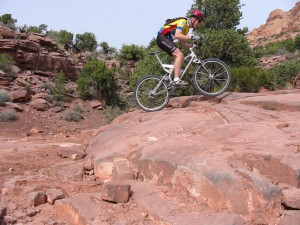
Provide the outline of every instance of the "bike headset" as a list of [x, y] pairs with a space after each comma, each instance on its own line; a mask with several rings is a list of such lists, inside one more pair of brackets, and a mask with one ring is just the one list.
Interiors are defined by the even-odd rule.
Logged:
[[[205, 18], [204, 13], [203, 13], [200, 11], [196, 9], [193, 9], [191, 14], [190, 18], [194, 17], [195, 18], [201, 22], [201, 21], [205, 22]], [[192, 27], [194, 30], [194, 22], [195, 21], [191, 22]]]

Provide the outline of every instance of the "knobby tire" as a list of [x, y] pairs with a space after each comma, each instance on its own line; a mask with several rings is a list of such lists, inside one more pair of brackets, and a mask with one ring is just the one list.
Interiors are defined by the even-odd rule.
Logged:
[[[147, 76], [142, 78], [136, 85], [134, 91], [134, 97], [136, 101], [138, 106], [145, 111], [149, 112], [158, 111], [164, 108], [168, 103], [170, 98], [170, 94], [168, 89], [168, 85], [167, 83], [163, 81], [161, 82], [162, 79], [160, 76], [153, 75], [149, 75]], [[158, 89], [154, 92], [153, 92], [156, 87]], [[160, 87], [158, 85], [161, 81]]]
[[231, 74], [229, 69], [227, 65], [222, 61], [218, 59], [211, 58], [209, 59], [203, 60], [201, 64], [195, 69], [193, 76], [194, 85], [197, 90], [202, 94], [206, 96], [217, 96], [225, 92], [228, 88], [230, 84], [231, 80]]

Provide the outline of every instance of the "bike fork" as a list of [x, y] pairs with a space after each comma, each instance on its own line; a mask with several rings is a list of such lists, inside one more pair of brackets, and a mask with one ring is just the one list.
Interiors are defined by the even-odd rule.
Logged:
[[151, 96], [155, 95], [158, 89], [161, 85], [163, 81], [164, 77], [163, 77], [152, 91], [150, 91], [149, 95]]

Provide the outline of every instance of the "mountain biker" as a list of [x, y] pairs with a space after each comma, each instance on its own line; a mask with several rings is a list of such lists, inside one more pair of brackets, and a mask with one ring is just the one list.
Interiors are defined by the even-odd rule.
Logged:
[[188, 40], [198, 41], [200, 37], [196, 35], [192, 36], [188, 35], [190, 27], [191, 28], [195, 29], [200, 26], [201, 22], [205, 20], [204, 14], [200, 11], [196, 9], [193, 9], [189, 19], [185, 18], [179, 18], [174, 21], [167, 23], [159, 30], [157, 35], [156, 42], [159, 48], [160, 48], [174, 58], [174, 85], [183, 86], [189, 84], [179, 78], [182, 64], [184, 57], [183, 53], [181, 51], [178, 47], [174, 42], [174, 40], [178, 40], [180, 45], [184, 47], [190, 48], [194, 45], [188, 42]]

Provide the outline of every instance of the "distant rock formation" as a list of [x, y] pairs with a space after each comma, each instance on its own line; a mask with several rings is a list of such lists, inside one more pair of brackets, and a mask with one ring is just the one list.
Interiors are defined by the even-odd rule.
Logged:
[[30, 70], [33, 74], [40, 75], [48, 77], [53, 77], [62, 70], [68, 79], [74, 79], [76, 78], [84, 60], [80, 55], [77, 56], [78, 60], [74, 60], [69, 52], [59, 48], [56, 42], [48, 37], [44, 35], [36, 33], [22, 33], [16, 32], [0, 24], [0, 53], [6, 53], [11, 55], [17, 66], [22, 70]]
[[251, 46], [264, 45], [271, 42], [288, 39], [289, 38], [294, 38], [298, 35], [300, 35], [300, 2], [297, 2], [295, 6], [289, 11], [285, 12], [279, 9], [272, 11], [267, 20], [266, 24], [262, 25], [258, 28], [255, 29], [250, 32], [247, 38], [250, 42]]

